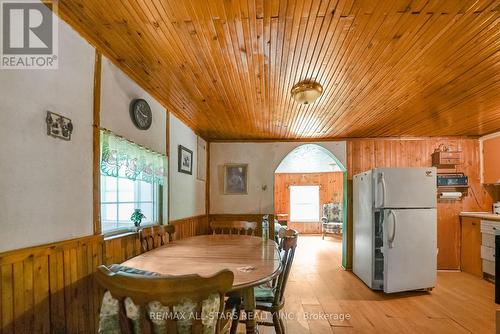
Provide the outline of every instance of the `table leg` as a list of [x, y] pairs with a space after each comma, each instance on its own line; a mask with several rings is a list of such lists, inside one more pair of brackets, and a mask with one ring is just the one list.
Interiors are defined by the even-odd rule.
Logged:
[[256, 308], [255, 303], [254, 291], [253, 287], [245, 289], [243, 294], [244, 300], [244, 305], [246, 316], [246, 333], [248, 334], [252, 334], [256, 333], [256, 329], [255, 308]]

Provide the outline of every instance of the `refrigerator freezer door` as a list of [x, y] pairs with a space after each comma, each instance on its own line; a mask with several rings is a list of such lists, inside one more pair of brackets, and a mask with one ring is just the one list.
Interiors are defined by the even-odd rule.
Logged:
[[383, 211], [384, 219], [384, 291], [389, 293], [435, 287], [437, 264], [437, 209], [388, 209]]
[[436, 207], [437, 203], [436, 168], [431, 167], [427, 168], [379, 168], [373, 170], [374, 191], [375, 201], [375, 208], [432, 208]]
[[372, 180], [372, 172], [368, 171], [354, 176], [353, 181], [353, 272], [371, 288], [373, 288], [373, 263], [374, 259], [373, 230], [374, 226], [373, 219], [372, 205], [373, 201]]

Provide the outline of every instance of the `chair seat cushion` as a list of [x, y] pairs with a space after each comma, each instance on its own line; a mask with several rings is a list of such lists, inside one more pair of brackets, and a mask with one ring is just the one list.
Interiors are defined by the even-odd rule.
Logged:
[[274, 299], [274, 291], [270, 288], [261, 286], [257, 286], [259, 287], [254, 288], [254, 293], [256, 301], [266, 302], [270, 302], [272, 303]]
[[324, 232], [329, 233], [336, 233], [341, 231], [342, 229], [342, 223], [335, 223], [329, 222], [331, 223], [325, 223], [323, 224], [323, 228]]

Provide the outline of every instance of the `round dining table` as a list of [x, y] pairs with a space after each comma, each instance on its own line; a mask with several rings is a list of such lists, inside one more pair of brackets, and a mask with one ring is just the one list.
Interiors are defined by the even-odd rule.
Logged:
[[231, 291], [239, 291], [242, 295], [247, 316], [246, 323], [246, 333], [255, 333], [256, 324], [255, 317], [255, 306], [254, 287], [275, 278], [280, 272], [281, 264], [277, 244], [271, 240], [265, 240], [260, 237], [244, 235], [202, 235], [174, 241], [165, 245], [132, 258], [121, 264], [125, 266], [166, 275], [178, 275], [197, 274], [201, 276], [211, 276], [223, 269], [230, 269], [234, 274], [234, 279]]

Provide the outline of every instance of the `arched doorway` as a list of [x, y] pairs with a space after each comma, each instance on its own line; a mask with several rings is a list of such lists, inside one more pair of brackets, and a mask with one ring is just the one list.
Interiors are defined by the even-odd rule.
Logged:
[[346, 269], [347, 261], [347, 172], [345, 167], [332, 152], [318, 144], [304, 144], [295, 148], [286, 155], [275, 170], [274, 198], [275, 204], [275, 215], [279, 221], [299, 230], [299, 232], [306, 234], [311, 233], [321, 233], [321, 220], [324, 204], [333, 203], [342, 207], [342, 266]]

